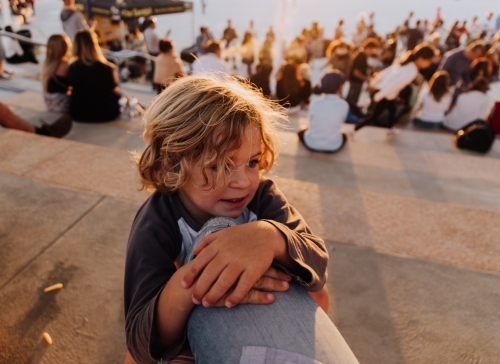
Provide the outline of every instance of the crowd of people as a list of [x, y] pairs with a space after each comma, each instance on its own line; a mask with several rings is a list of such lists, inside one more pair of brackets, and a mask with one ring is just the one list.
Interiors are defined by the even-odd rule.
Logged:
[[[267, 97], [275, 100], [291, 114], [308, 108], [310, 124], [309, 130], [300, 132], [300, 139], [309, 149], [330, 152], [338, 150], [338, 141], [326, 148], [327, 140], [346, 140], [338, 136], [343, 123], [354, 123], [356, 131], [368, 124], [391, 128], [404, 116], [409, 117], [417, 128], [459, 130], [479, 119], [487, 119], [489, 110], [495, 110], [487, 94], [490, 82], [499, 79], [500, 59], [500, 25], [489, 12], [482, 22], [476, 16], [469, 22], [454, 21], [445, 29], [445, 21], [439, 9], [434, 20], [415, 19], [412, 11], [393, 32], [383, 35], [376, 33], [375, 13], [365, 14], [359, 18], [354, 33], [347, 30], [343, 19], [339, 20], [330, 37], [317, 21], [287, 44], [275, 44], [276, 38], [272, 25], [259, 39], [252, 20], [244, 32], [239, 33], [230, 20], [218, 40], [206, 25], [202, 27], [193, 47], [178, 52], [173, 39], [158, 35], [156, 19], [150, 18], [131, 28], [125, 43], [110, 42], [110, 50], [121, 50], [123, 46], [138, 53], [134, 58], [116, 64], [105, 58], [99, 47], [93, 28], [76, 9], [73, 0], [65, 0], [60, 18], [66, 35], [56, 34], [50, 37], [42, 70], [42, 85], [48, 110], [68, 113], [74, 121], [101, 122], [117, 119], [127, 100], [118, 88], [123, 76], [138, 77], [144, 76], [151, 81], [153, 89], [159, 93], [177, 79], [190, 74], [224, 73], [248, 80]], [[315, 103], [326, 99], [330, 100], [335, 117], [325, 118]], [[327, 78], [314, 86], [311, 81], [312, 68], [321, 72]], [[328, 124], [338, 135], [329, 139], [324, 131]], [[0, 53], [7, 62], [18, 62], [6, 56], [6, 50]], [[4, 42], [16, 44], [16, 40], [5, 37]], [[368, 97], [359, 97], [367, 92], [371, 104], [364, 102]], [[89, 102], [100, 107], [87, 108]], [[313, 94], [324, 95], [312, 99]], [[0, 77], [10, 77], [2, 72]]]
[[[375, 23], [376, 16], [373, 12], [360, 18], [352, 35], [346, 30], [344, 20], [339, 21], [331, 37], [327, 37], [321, 25], [316, 21], [288, 44], [275, 45], [276, 37], [272, 27], [266, 32], [260, 46], [252, 20], [240, 37], [230, 19], [218, 40], [206, 25], [202, 27], [194, 45], [181, 53], [182, 64], [170, 39], [156, 36], [154, 21], [148, 20], [143, 37], [149, 55], [159, 55], [158, 44], [169, 44], [165, 64], [170, 66], [157, 67], [152, 72], [153, 86], [159, 92], [177, 78], [189, 74], [221, 72], [247, 79], [267, 96], [274, 99], [292, 114], [308, 106], [313, 93], [325, 93], [321, 85], [311, 85], [311, 67], [317, 59], [327, 59], [320, 65], [323, 73], [334, 72], [335, 84], [342, 80], [338, 90], [326, 92], [345, 100], [349, 107], [346, 116], [338, 118], [338, 123], [356, 123], [355, 131], [369, 124], [392, 128], [402, 116], [410, 116], [416, 128], [460, 130], [473, 121], [486, 118], [492, 105], [487, 94], [489, 83], [498, 79], [500, 66], [500, 24], [494, 21], [492, 12], [481, 22], [476, 16], [469, 22], [453, 22], [447, 30], [439, 9], [434, 20], [415, 19], [412, 11], [393, 32], [383, 35], [377, 33]], [[315, 108], [311, 106], [308, 111], [312, 129], [300, 135], [307, 147], [317, 150], [324, 149], [313, 142], [314, 120], [324, 120], [314, 115]], [[370, 94], [371, 105], [360, 104], [360, 96], [365, 90]], [[473, 99], [474, 107], [467, 107], [467, 113], [460, 112]], [[332, 146], [323, 151], [335, 151], [336, 147]], [[282, 50], [281, 55], [276, 52], [280, 45]]]

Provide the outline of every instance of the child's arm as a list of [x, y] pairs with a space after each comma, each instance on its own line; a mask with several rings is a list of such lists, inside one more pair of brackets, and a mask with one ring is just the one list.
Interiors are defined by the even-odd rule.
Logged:
[[225, 229], [207, 236], [195, 251], [198, 255], [192, 267], [182, 280], [184, 287], [191, 287], [194, 283], [193, 300], [209, 306], [216, 302], [236, 283], [236, 287], [226, 300], [226, 305], [230, 307], [238, 304], [255, 282], [272, 263], [276, 263], [294, 276], [308, 290], [317, 291], [322, 288], [326, 280], [326, 268], [328, 256], [323, 240], [312, 234], [302, 217], [288, 202], [271, 180], [262, 181], [256, 196], [249, 207], [258, 212], [259, 221]]
[[[184, 274], [191, 269], [193, 261], [180, 268], [176, 272], [167, 283], [161, 293], [156, 308], [156, 318], [155, 322], [161, 341], [163, 347], [167, 348], [172, 346], [184, 339], [185, 326], [188, 318], [195, 305], [192, 300], [193, 286], [188, 289], [182, 287], [181, 280]], [[268, 304], [274, 302], [274, 296], [266, 291], [283, 291], [288, 288], [288, 284], [284, 285], [281, 283], [291, 279], [284, 274], [274, 269], [270, 268], [262, 277], [259, 284], [255, 285], [245, 296], [240, 303], [263, 304]], [[213, 306], [224, 307], [226, 295], [219, 300]]]

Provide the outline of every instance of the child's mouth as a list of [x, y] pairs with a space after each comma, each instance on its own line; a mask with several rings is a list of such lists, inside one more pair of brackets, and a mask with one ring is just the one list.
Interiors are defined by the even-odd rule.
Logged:
[[228, 204], [232, 206], [238, 206], [244, 203], [245, 199], [245, 197], [240, 197], [242, 198], [228, 199], [221, 199], [221, 202]]

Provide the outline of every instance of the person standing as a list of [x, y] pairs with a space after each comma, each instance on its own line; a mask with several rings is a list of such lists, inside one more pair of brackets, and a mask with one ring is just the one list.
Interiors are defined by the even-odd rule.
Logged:
[[240, 54], [242, 63], [247, 66], [246, 68], [247, 78], [250, 78], [252, 75], [252, 66], [254, 62], [255, 58], [255, 41], [251, 32], [245, 32], [243, 40], [240, 46], [239, 52]]
[[254, 39], [257, 39], [257, 33], [254, 26], [254, 21], [252, 20], [250, 20], [249, 25], [249, 29], [247, 31], [251, 33]]
[[341, 40], [344, 36], [344, 29], [343, 31], [344, 20], [342, 19], [340, 19], [334, 33], [334, 39], [332, 40]]
[[[148, 21], [145, 25], [145, 29], [143, 33], [145, 42], [149, 55], [156, 57], [159, 53], [159, 42], [160, 38], [157, 33], [155, 29], [156, 29], [156, 18], [153, 18], [148, 20]], [[153, 76], [155, 72], [155, 62], [151, 60], [151, 68], [147, 78], [150, 80], [153, 80]], [[153, 82], [153, 89], [155, 89], [155, 86]]]
[[68, 36], [72, 43], [74, 42], [76, 33], [82, 30], [89, 30], [89, 26], [85, 20], [82, 14], [76, 9], [75, 4], [75, 0], [64, 0], [64, 6], [61, 12], [60, 17], [64, 31]]
[[407, 31], [407, 50], [409, 51], [413, 50], [416, 46], [422, 42], [424, 38], [424, 35], [420, 29], [421, 24], [421, 20], [417, 20], [415, 28], [409, 28]]
[[364, 41], [363, 45], [353, 56], [351, 71], [349, 77], [350, 86], [348, 96], [347, 94], [346, 101], [351, 105], [356, 106], [362, 89], [363, 83], [369, 81], [368, 70], [368, 58], [374, 55], [377, 51], [379, 47], [379, 42], [373, 38], [369, 38]]
[[232, 21], [228, 18], [227, 25], [227, 26], [223, 32], [223, 35], [222, 40], [226, 42], [225, 45], [226, 49], [227, 49], [231, 46], [231, 42], [236, 39], [238, 38], [236, 31], [232, 25]]

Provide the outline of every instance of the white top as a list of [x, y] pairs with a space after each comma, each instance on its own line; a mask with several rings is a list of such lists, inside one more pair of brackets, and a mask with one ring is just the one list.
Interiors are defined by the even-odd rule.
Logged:
[[193, 68], [192, 75], [203, 74], [213, 73], [220, 72], [229, 73], [230, 69], [228, 64], [216, 55], [212, 53], [207, 53], [196, 60], [193, 64]]
[[458, 130], [469, 123], [478, 119], [485, 119], [492, 102], [487, 94], [480, 91], [471, 91], [460, 94], [458, 97], [456, 104], [444, 120], [444, 125], [448, 128], [454, 130]]
[[374, 97], [374, 101], [378, 102], [385, 98], [388, 100], [393, 100], [397, 98], [401, 90], [411, 83], [418, 75], [418, 70], [414, 62], [411, 62], [403, 66], [398, 63], [394, 64], [380, 72], [375, 78], [370, 81], [370, 85], [375, 89], [379, 90]]
[[307, 146], [313, 149], [323, 151], [334, 151], [341, 147], [343, 140], [341, 129], [348, 115], [349, 107], [347, 102], [337, 95], [331, 94], [327, 94], [312, 102], [309, 109], [309, 116], [310, 126], [304, 135], [304, 140]]
[[421, 92], [417, 104], [419, 109], [415, 117], [423, 121], [430, 122], [441, 122], [445, 119], [445, 115], [449, 108], [451, 104], [452, 100], [452, 95], [449, 93], [443, 96], [439, 103], [429, 91], [428, 87], [425, 87]]
[[149, 28], [145, 29], [143, 35], [144, 33], [144, 38], [148, 52], [151, 53], [158, 54], [159, 52], [159, 44], [160, 38], [159, 38], [157, 33], [156, 33], [155, 29], [149, 27]]

